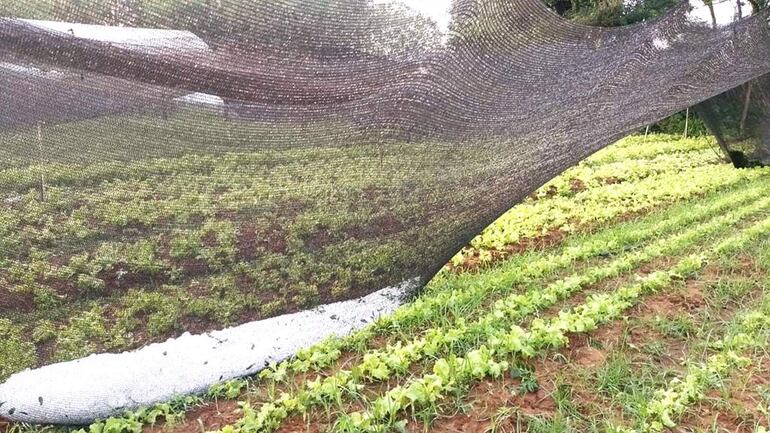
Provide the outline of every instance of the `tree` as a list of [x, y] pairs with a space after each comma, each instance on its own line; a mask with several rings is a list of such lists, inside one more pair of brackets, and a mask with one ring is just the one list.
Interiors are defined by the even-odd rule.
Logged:
[[[678, 3], [677, 0], [544, 0], [545, 5], [564, 18], [586, 25], [606, 27], [622, 26], [647, 20], [661, 15]], [[504, 0], [455, 0], [451, 12], [453, 18], [450, 28], [451, 37], [450, 42], [455, 45], [466, 43], [489, 45], [501, 36], [508, 33], [508, 27], [514, 23], [520, 26], [527, 17], [516, 15], [512, 2]], [[537, 43], [538, 34], [530, 34], [526, 43]]]
[[0, 16], [59, 21], [104, 25], [134, 25], [138, 20], [141, 8], [140, 0], [36, 0], [28, 2], [0, 2]]
[[380, 3], [370, 7], [368, 28], [371, 28], [368, 46], [364, 49], [373, 54], [382, 55], [403, 54], [431, 50], [439, 47], [442, 39], [442, 34], [435, 22], [399, 3]]
[[399, 3], [374, 3], [370, 0], [283, 0], [279, 2], [272, 0], [36, 0], [28, 2], [0, 2], [0, 16], [51, 20], [92, 24], [190, 30], [215, 48], [230, 47], [261, 52], [294, 53], [298, 56], [331, 57], [392, 54], [432, 49], [440, 43], [441, 35], [435, 23]]
[[546, 4], [559, 14], [569, 19], [588, 25], [611, 27], [633, 24], [651, 19], [661, 15], [678, 3], [678, 0], [634, 0], [630, 1], [616, 0], [573, 0], [566, 2], [562, 0], [546, 0]]
[[499, 35], [508, 34], [507, 27], [511, 21], [511, 2], [504, 0], [455, 0], [450, 11], [452, 18], [449, 29], [450, 37], [449, 44], [455, 46], [466, 45], [481, 46], [490, 44], [499, 39]]

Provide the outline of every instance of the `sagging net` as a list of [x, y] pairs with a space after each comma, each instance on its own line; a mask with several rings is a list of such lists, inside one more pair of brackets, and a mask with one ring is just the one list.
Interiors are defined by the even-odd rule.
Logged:
[[[631, 131], [770, 72], [770, 32], [766, 10], [741, 19], [711, 20], [708, 6], [696, 0], [682, 3], [658, 19], [623, 28], [594, 28], [562, 19], [537, 0], [468, 0], [410, 3], [361, 0], [301, 1], [175, 0], [29, 1], [0, 2], [0, 73], [0, 332], [15, 355], [1, 359], [0, 380], [21, 369], [99, 352], [123, 350], [188, 331], [201, 332], [362, 295], [407, 281], [424, 283], [482, 228], [557, 174]], [[758, 126], [752, 111], [744, 127]]]
[[765, 75], [717, 96], [702, 103], [697, 106], [698, 112], [715, 136], [720, 146], [736, 167], [740, 168], [770, 165], [770, 75]]

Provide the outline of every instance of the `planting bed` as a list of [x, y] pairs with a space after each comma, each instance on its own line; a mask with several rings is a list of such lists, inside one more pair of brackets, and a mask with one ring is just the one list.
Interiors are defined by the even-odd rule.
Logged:
[[[766, 169], [736, 170], [721, 161], [708, 138], [684, 140], [669, 136], [630, 137], [597, 154], [555, 179], [493, 223], [452, 259], [416, 299], [350, 336], [329, 339], [252, 377], [218, 384], [207, 392], [91, 425], [90, 432], [222, 431], [229, 432], [383, 432], [387, 431], [484, 432], [562, 432], [761, 431], [770, 424], [765, 351], [770, 333], [770, 172]], [[401, 260], [420, 266], [420, 257], [399, 256], [402, 229], [411, 223], [406, 216], [436, 221], [414, 231], [412, 240], [453, 229], [430, 206], [383, 215], [383, 231], [359, 238], [354, 229], [355, 213], [341, 191], [325, 208], [304, 208], [276, 217], [277, 223], [248, 221], [238, 213], [255, 204], [244, 198], [253, 193], [269, 198], [269, 187], [254, 181], [267, 161], [292, 171], [291, 156], [258, 150], [252, 153], [171, 160], [163, 177], [127, 165], [125, 173], [105, 162], [104, 176], [81, 181], [62, 164], [58, 186], [49, 179], [48, 199], [40, 202], [33, 172], [25, 185], [3, 174], [4, 194], [20, 196], [4, 205], [0, 229], [16, 233], [0, 274], [6, 284], [9, 319], [2, 322], [5, 348], [21, 354], [0, 373], [7, 376], [26, 367], [107, 350], [124, 350], [190, 330], [223, 326], [353, 296], [362, 285], [399, 283], [356, 273], [355, 265], [334, 262], [333, 248], [382, 248], [383, 266]], [[304, 262], [307, 272], [330, 266], [350, 271], [350, 281], [319, 281], [315, 288], [302, 287], [282, 260], [295, 260], [293, 245], [323, 244]], [[272, 267], [250, 260], [249, 247], [266, 251], [278, 244]], [[370, 158], [360, 147], [347, 151], [333, 146], [311, 152], [349, 152], [356, 165]], [[346, 226], [307, 224], [344, 211]], [[208, 180], [243, 171], [243, 185], [228, 179], [227, 190]], [[154, 224], [172, 218], [190, 228], [165, 231]], [[401, 194], [403, 186], [393, 182], [390, 189], [379, 187], [378, 194]], [[44, 427], [17, 424], [12, 431], [38, 431]], [[387, 227], [397, 224], [399, 236], [389, 236]], [[254, 287], [265, 280], [275, 285]]]

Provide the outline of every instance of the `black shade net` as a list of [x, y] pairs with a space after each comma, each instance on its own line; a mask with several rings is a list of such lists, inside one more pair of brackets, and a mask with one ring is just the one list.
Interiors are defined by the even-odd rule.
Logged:
[[770, 75], [765, 75], [721, 94], [698, 105], [697, 110], [717, 139], [720, 146], [729, 157], [735, 166], [739, 168], [770, 165]]
[[[31, 332], [41, 317], [49, 317], [55, 328], [92, 312], [114, 338], [91, 338], [99, 343], [62, 352], [41, 344], [32, 364], [38, 365], [97, 351], [120, 350], [187, 331], [199, 332], [359, 296], [416, 278], [422, 285], [480, 230], [551, 178], [615, 140], [643, 126], [770, 72], [770, 31], [766, 10], [718, 26], [706, 5], [695, 0], [682, 3], [657, 20], [620, 28], [596, 28], [565, 21], [537, 0], [485, 0], [446, 2], [434, 16], [403, 4], [362, 0], [296, 1], [176, 0], [0, 1], [0, 62], [0, 317]], [[767, 123], [759, 122], [759, 83], [744, 128], [761, 131], [767, 144]], [[725, 95], [741, 97], [745, 85]], [[137, 299], [159, 299], [139, 306]]]

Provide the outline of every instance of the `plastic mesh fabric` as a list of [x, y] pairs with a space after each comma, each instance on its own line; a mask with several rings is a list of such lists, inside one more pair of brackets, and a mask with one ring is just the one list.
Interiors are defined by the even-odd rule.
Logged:
[[720, 146], [727, 154], [735, 166], [740, 168], [761, 165], [770, 165], [770, 75], [766, 75], [719, 95], [698, 105], [698, 111], [718, 140]]
[[[537, 0], [461, 1], [446, 5], [446, 22], [394, 3], [345, 0], [321, 2], [143, 1], [44, 2], [40, 0], [0, 6], [8, 18], [0, 20], [0, 305], [6, 335], [16, 335], [18, 356], [0, 372], [0, 381], [18, 369], [98, 352], [123, 350], [186, 331], [200, 332], [362, 295], [418, 277], [424, 283], [463, 245], [496, 217], [562, 171], [631, 131], [770, 72], [770, 33], [766, 10], [716, 29], [703, 17], [703, 3], [684, 2], [656, 21], [609, 30], [578, 25], [558, 17]], [[89, 345], [50, 344], [50, 334], [86, 332]]]

